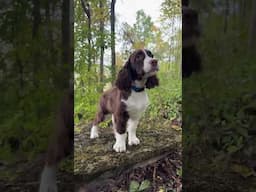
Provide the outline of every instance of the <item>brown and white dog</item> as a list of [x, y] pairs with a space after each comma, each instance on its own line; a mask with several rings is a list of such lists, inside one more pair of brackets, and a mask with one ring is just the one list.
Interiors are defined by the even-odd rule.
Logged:
[[136, 131], [139, 120], [142, 114], [146, 109], [149, 103], [149, 100], [145, 88], [149, 89], [159, 85], [159, 81], [156, 74], [159, 69], [157, 60], [153, 58], [153, 54], [148, 50], [144, 49], [140, 49], [133, 52], [119, 73], [114, 87], [107, 91], [103, 93], [100, 99], [98, 111], [91, 130], [90, 137], [92, 139], [99, 137], [98, 130], [98, 124], [104, 120], [105, 115], [111, 113], [112, 115], [112, 120], [116, 141], [113, 148], [116, 152], [126, 152], [126, 146], [127, 132], [128, 134], [128, 145], [138, 145], [140, 142], [136, 135]]

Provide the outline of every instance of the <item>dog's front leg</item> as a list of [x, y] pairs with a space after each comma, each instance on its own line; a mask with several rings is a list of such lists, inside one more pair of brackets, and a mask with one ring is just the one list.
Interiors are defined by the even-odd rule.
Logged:
[[128, 143], [130, 146], [133, 145], [138, 145], [140, 142], [141, 141], [137, 138], [136, 133], [137, 126], [139, 121], [137, 120], [129, 119], [127, 125], [128, 139]]
[[125, 152], [126, 150], [126, 142], [127, 134], [124, 128], [123, 129], [123, 126], [121, 130], [122, 123], [120, 123], [120, 120], [116, 122], [113, 115], [112, 114], [112, 118], [113, 128], [115, 133], [115, 137], [116, 141], [113, 147], [113, 149], [117, 152]]
[[122, 134], [120, 134], [117, 132], [115, 132], [115, 135], [116, 141], [113, 147], [113, 149], [117, 152], [125, 152], [126, 150], [126, 141], [127, 135], [126, 133]]

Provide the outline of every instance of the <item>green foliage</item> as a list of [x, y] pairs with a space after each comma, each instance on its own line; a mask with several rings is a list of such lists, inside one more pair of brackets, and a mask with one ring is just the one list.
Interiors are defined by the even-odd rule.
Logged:
[[158, 116], [164, 117], [166, 119], [172, 120], [178, 118], [180, 119], [181, 117], [181, 79], [176, 76], [178, 75], [173, 75], [173, 73], [166, 71], [168, 72], [162, 72], [160, 71], [158, 75], [160, 83], [159, 87], [148, 91], [150, 100], [150, 104], [145, 114], [148, 118], [154, 118]]
[[136, 22], [131, 26], [127, 23], [122, 23], [122, 32], [121, 36], [123, 45], [123, 49], [136, 49], [145, 47], [150, 48], [152, 48], [148, 46], [153, 43], [154, 36], [157, 34], [151, 32], [157, 30], [152, 21], [151, 17], [145, 14], [144, 10], [140, 10], [136, 12]]
[[[37, 154], [46, 149], [49, 132], [53, 129], [53, 120], [55, 117], [62, 91], [67, 86], [65, 83], [69, 76], [66, 72], [72, 66], [68, 65], [64, 65], [60, 63], [61, 51], [60, 44], [62, 38], [57, 38], [53, 41], [50, 37], [61, 37], [59, 28], [60, 24], [60, 20], [57, 21], [37, 12], [34, 14], [39, 14], [41, 18], [40, 24], [36, 25], [32, 13], [34, 6], [33, 2], [22, 2], [20, 1], [13, 4], [7, 4], [4, 6], [11, 6], [0, 13], [0, 17], [2, 18], [0, 28], [1, 42], [5, 49], [1, 50], [0, 63], [0, 88], [2, 91], [0, 93], [1, 102], [0, 109], [0, 126], [1, 130], [0, 139], [0, 159], [14, 161], [20, 158], [32, 158]], [[46, 4], [60, 8], [60, 4], [47, 1]], [[46, 10], [45, 6], [40, 8]]]
[[[181, 118], [181, 89], [180, 66], [181, 60], [180, 56], [181, 50], [181, 30], [176, 30], [172, 35], [172, 39], [168, 42], [165, 41], [163, 37], [163, 31], [155, 26], [150, 16], [146, 15], [143, 10], [138, 10], [135, 24], [131, 26], [126, 23], [123, 24], [123, 29], [122, 34], [118, 32], [121, 42], [126, 48], [119, 53], [117, 53], [117, 66], [115, 66], [117, 71], [120, 69], [129, 53], [126, 51], [135, 48], [139, 48], [146, 47], [152, 50], [156, 58], [160, 61], [161, 67], [161, 72], [159, 73], [160, 83], [160, 87], [148, 91], [151, 103], [145, 115], [148, 118], [155, 118], [160, 115], [169, 120], [177, 118]], [[99, 72], [99, 53], [97, 41], [97, 37], [99, 36], [99, 18], [98, 18], [100, 10], [97, 6], [99, 2], [97, 1], [93, 2], [89, 1], [93, 13], [94, 13], [92, 21], [92, 38], [94, 54], [92, 59], [93, 63], [90, 69], [88, 69], [89, 62], [88, 61], [88, 44], [87, 40], [88, 36], [88, 19], [84, 14], [79, 1], [75, 1], [75, 10], [77, 10], [75, 16], [75, 69], [75, 123], [79, 123], [78, 114], [82, 114], [83, 116], [81, 120], [86, 123], [91, 123], [95, 115], [99, 98], [102, 93], [115, 78], [110, 75], [111, 68], [108, 64], [104, 63], [104, 70], [103, 81], [100, 83]], [[106, 28], [105, 32], [105, 37], [108, 36], [108, 30]], [[105, 122], [101, 126], [107, 126], [109, 122]], [[175, 41], [176, 46], [173, 46], [173, 41]], [[105, 7], [109, 6], [106, 1]], [[109, 42], [108, 38], [104, 41]]]
[[[79, 113], [83, 114], [83, 119], [85, 120], [92, 119], [95, 114], [97, 109], [97, 105], [99, 98], [100, 94], [100, 90], [103, 88], [101, 84], [94, 82], [98, 82], [98, 78], [95, 74], [91, 73], [86, 70], [81, 70], [80, 72], [79, 70], [79, 76], [76, 78], [75, 83], [75, 108], [74, 112], [75, 116], [75, 122], [78, 122], [78, 119], [77, 114]], [[82, 74], [84, 75], [80, 75], [80, 74]]]
[[[212, 12], [202, 20], [204, 34], [199, 45], [199, 49], [202, 54], [203, 60], [203, 72], [199, 75], [194, 74], [191, 78], [183, 80], [183, 93], [186, 98], [182, 100], [185, 107], [183, 110], [183, 121], [186, 128], [183, 133], [183, 143], [186, 149], [201, 154], [207, 154], [209, 159], [211, 159], [211, 163], [207, 165], [207, 169], [226, 170], [231, 157], [238, 155], [244, 155], [246, 150], [250, 156], [255, 153], [247, 151], [248, 145], [252, 143], [253, 138], [249, 134], [249, 130], [255, 128], [255, 117], [245, 109], [251, 108], [255, 108], [253, 96], [251, 93], [255, 92], [255, 73], [256, 71], [255, 58], [248, 50], [248, 28], [240, 27], [245, 25], [239, 21], [235, 15], [230, 15], [228, 22], [228, 27], [226, 33], [224, 30], [223, 15], [221, 16]], [[189, 163], [192, 159], [186, 159], [185, 164]], [[236, 166], [235, 170], [243, 169]], [[217, 165], [224, 167], [215, 167]]]
[[149, 188], [151, 184], [152, 183], [148, 180], [146, 180], [142, 181], [141, 183], [139, 183], [136, 181], [131, 181], [129, 188], [129, 192], [142, 192]]
[[172, 18], [174, 16], [180, 16], [181, 14], [181, 1], [173, 0], [164, 0], [162, 4], [161, 5], [161, 12], [162, 16], [168, 19]]

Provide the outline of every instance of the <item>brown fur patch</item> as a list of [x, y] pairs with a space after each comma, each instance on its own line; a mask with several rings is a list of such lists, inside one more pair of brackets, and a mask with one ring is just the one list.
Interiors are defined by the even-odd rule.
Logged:
[[116, 131], [120, 134], [121, 134], [125, 133], [126, 129], [126, 124], [129, 118], [128, 112], [126, 110], [126, 105], [120, 100], [122, 99], [127, 100], [130, 94], [130, 92], [126, 92], [118, 89], [117, 87], [113, 87], [113, 88], [109, 90], [104, 93], [103, 94], [100, 99], [100, 103], [98, 109], [98, 111], [94, 120], [94, 125], [98, 125], [100, 123], [105, 120], [104, 119], [105, 115], [110, 114], [110, 113], [114, 115], [114, 119], [116, 123]]

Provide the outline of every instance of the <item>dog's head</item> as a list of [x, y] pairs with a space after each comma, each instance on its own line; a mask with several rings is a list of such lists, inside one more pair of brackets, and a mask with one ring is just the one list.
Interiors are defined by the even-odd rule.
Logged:
[[159, 85], [159, 82], [157, 76], [156, 78], [156, 74], [159, 69], [158, 62], [150, 51], [146, 49], [140, 49], [135, 51], [130, 55], [130, 56], [128, 60], [125, 64], [124, 66], [119, 73], [117, 78], [116, 85], [119, 89], [127, 91], [131, 89], [132, 83], [132, 82], [136, 80], [141, 81], [145, 80], [145, 84], [146, 88], [152, 88]]

